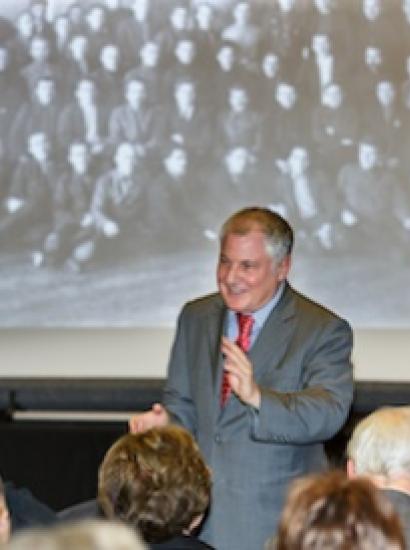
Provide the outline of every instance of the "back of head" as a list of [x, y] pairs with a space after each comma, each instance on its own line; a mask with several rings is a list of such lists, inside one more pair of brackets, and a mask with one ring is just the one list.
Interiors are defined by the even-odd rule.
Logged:
[[375, 475], [389, 477], [400, 475], [410, 476], [410, 406], [393, 408], [388, 407], [377, 410], [358, 423], [347, 446], [347, 455], [354, 463], [356, 475]]
[[112, 523], [105, 521], [90, 520], [78, 523], [58, 526], [51, 528], [35, 528], [26, 530], [20, 534], [15, 535], [7, 547], [8, 550], [147, 550], [147, 548], [135, 531], [124, 525]]
[[137, 527], [148, 542], [157, 542], [166, 540], [189, 530], [194, 522], [204, 514], [209, 502], [211, 480], [209, 471], [192, 436], [185, 429], [175, 426], [167, 426], [163, 428], [154, 428], [145, 432], [136, 434], [128, 434], [119, 439], [108, 451], [100, 468], [99, 475], [98, 501], [107, 518], [116, 518]]
[[245, 235], [252, 231], [261, 231], [266, 237], [267, 253], [279, 262], [287, 256], [291, 254], [293, 246], [293, 231], [288, 222], [277, 213], [262, 207], [249, 207], [241, 210], [229, 217], [222, 227], [220, 238], [222, 242], [228, 234]]
[[277, 550], [405, 550], [405, 543], [399, 520], [391, 505], [375, 488], [371, 483], [364, 479], [348, 480], [342, 472], [332, 472], [327, 474], [315, 475], [299, 479], [292, 485], [282, 514], [278, 530]]

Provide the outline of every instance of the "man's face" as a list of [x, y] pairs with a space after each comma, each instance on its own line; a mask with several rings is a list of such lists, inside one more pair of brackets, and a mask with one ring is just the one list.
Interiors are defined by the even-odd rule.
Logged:
[[244, 173], [247, 165], [248, 159], [248, 154], [246, 149], [242, 147], [238, 147], [228, 152], [230, 153], [226, 156], [225, 163], [227, 170], [232, 176], [238, 176]]
[[312, 37], [312, 48], [316, 55], [320, 56], [324, 56], [329, 54], [330, 52], [330, 41], [328, 35], [324, 34], [317, 34]]
[[68, 159], [74, 171], [80, 174], [84, 174], [87, 170], [88, 164], [88, 155], [86, 146], [82, 143], [76, 143], [71, 145], [69, 152], [69, 156]]
[[178, 148], [172, 150], [170, 154], [166, 158], [164, 162], [165, 168], [168, 174], [174, 177], [178, 178], [184, 176], [187, 170], [187, 156], [185, 150]]
[[195, 14], [195, 18], [197, 22], [199, 28], [203, 30], [209, 30], [211, 27], [213, 14], [212, 7], [208, 4], [200, 4], [197, 9]]
[[67, 16], [60, 16], [55, 20], [54, 27], [57, 36], [66, 37], [68, 36], [69, 32], [70, 21], [69, 20]]
[[48, 57], [49, 50], [47, 41], [39, 37], [35, 37], [32, 41], [30, 48], [30, 54], [33, 60], [41, 62], [45, 61]]
[[282, 12], [286, 13], [290, 12], [293, 8], [295, 3], [295, 0], [278, 0], [278, 3]]
[[382, 106], [388, 106], [392, 104], [395, 98], [395, 90], [392, 83], [389, 81], [382, 81], [377, 84], [376, 91], [377, 98], [379, 102]]
[[249, 21], [250, 13], [250, 7], [248, 3], [246, 2], [239, 2], [235, 7], [233, 13], [234, 18], [236, 22], [240, 24], [244, 24], [248, 22]]
[[41, 133], [38, 133], [30, 135], [28, 145], [29, 151], [36, 160], [40, 162], [47, 160], [48, 154], [49, 144], [45, 134]]
[[377, 152], [376, 148], [373, 144], [367, 143], [360, 143], [358, 151], [358, 158], [360, 166], [363, 170], [370, 170], [375, 167], [377, 160]]
[[102, 48], [101, 53], [101, 63], [104, 68], [109, 71], [114, 72], [116, 71], [118, 67], [119, 53], [118, 48], [113, 45], [107, 45]]
[[37, 83], [35, 90], [35, 94], [38, 100], [41, 105], [49, 105], [52, 101], [54, 94], [54, 83], [52, 80], [42, 79]]
[[80, 59], [84, 58], [85, 50], [86, 52], [87, 42], [87, 38], [83, 35], [77, 35], [75, 36], [74, 36], [70, 43], [69, 47], [71, 52], [74, 59]]
[[226, 306], [234, 311], [249, 314], [259, 309], [269, 301], [275, 293], [280, 283], [286, 278], [290, 264], [287, 258], [278, 264], [267, 252], [265, 236], [261, 231], [253, 230], [244, 235], [229, 233], [222, 242], [217, 271], [217, 279], [218, 287]]
[[262, 61], [262, 69], [265, 76], [269, 78], [273, 78], [276, 76], [278, 67], [278, 58], [276, 54], [272, 53], [267, 53], [264, 57]]
[[241, 88], [232, 88], [229, 93], [229, 104], [231, 108], [235, 112], [243, 112], [246, 108], [248, 104], [248, 98], [247, 94], [245, 90]]
[[175, 96], [176, 102], [181, 109], [193, 106], [195, 99], [195, 90], [193, 86], [190, 82], [183, 82], [176, 85]]
[[314, 3], [318, 11], [322, 14], [329, 14], [332, 8], [332, 0], [314, 0]]
[[136, 108], [139, 107], [144, 100], [146, 96], [146, 92], [144, 84], [140, 81], [136, 80], [132, 80], [127, 84], [126, 89], [125, 95], [128, 102], [131, 106]]
[[293, 148], [289, 157], [289, 161], [290, 174], [294, 177], [298, 177], [302, 175], [306, 170], [308, 166], [309, 162], [307, 150], [301, 147]]
[[381, 65], [382, 59], [381, 49], [374, 47], [367, 47], [365, 51], [365, 61], [366, 65], [370, 67], [375, 68]]
[[233, 66], [234, 62], [234, 52], [232, 48], [228, 46], [224, 46], [218, 51], [217, 56], [217, 60], [222, 69], [226, 70], [230, 70]]
[[151, 42], [146, 42], [140, 51], [140, 55], [143, 65], [150, 67], [154, 67], [157, 66], [159, 59], [159, 47], [157, 43]]
[[94, 95], [94, 85], [92, 81], [87, 80], [83, 80], [78, 83], [76, 91], [76, 97], [80, 103], [89, 103], [93, 101]]
[[187, 10], [182, 6], [176, 6], [172, 11], [170, 15], [170, 21], [172, 26], [175, 30], [179, 30], [181, 31], [185, 29], [187, 25]]
[[380, 0], [363, 0], [363, 12], [366, 18], [370, 20], [376, 20], [379, 16], [381, 11], [381, 7]]
[[31, 36], [33, 29], [33, 22], [32, 18], [30, 14], [25, 12], [26, 13], [21, 14], [17, 21], [17, 26], [18, 30], [22, 36], [27, 37]]
[[341, 106], [343, 95], [340, 86], [335, 84], [330, 84], [323, 92], [322, 103], [329, 108], [336, 109]]
[[288, 110], [292, 109], [295, 104], [296, 100], [296, 92], [294, 87], [288, 84], [280, 83], [276, 89], [276, 99], [282, 108]]
[[103, 27], [104, 21], [104, 11], [98, 6], [96, 6], [90, 10], [87, 14], [86, 16], [86, 20], [89, 26], [92, 31], [98, 31]]
[[195, 54], [195, 47], [193, 42], [189, 40], [182, 40], [177, 43], [175, 50], [175, 55], [179, 62], [186, 65], [190, 64], [194, 60]]

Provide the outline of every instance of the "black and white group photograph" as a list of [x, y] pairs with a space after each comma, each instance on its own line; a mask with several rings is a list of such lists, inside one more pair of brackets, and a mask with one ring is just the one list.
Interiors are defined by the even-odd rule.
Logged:
[[296, 251], [291, 280], [302, 291], [349, 319], [356, 328], [405, 327], [410, 326], [410, 295], [404, 291], [410, 278], [410, 0], [2, 0], [0, 4], [0, 327], [173, 327], [181, 302], [216, 289], [214, 273], [221, 222], [243, 206], [260, 205], [282, 214], [295, 228]]

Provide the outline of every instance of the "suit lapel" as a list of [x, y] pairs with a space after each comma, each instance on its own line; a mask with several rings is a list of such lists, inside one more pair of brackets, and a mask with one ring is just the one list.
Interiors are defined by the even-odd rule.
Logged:
[[270, 314], [249, 353], [249, 358], [253, 365], [255, 380], [259, 382], [267, 369], [271, 369], [278, 365], [285, 352], [288, 347], [290, 340], [295, 328], [295, 304], [292, 290], [287, 283], [282, 297], [277, 305]]
[[220, 298], [215, 304], [213, 309], [210, 311], [207, 324], [208, 328], [208, 337], [211, 362], [213, 390], [213, 407], [215, 411], [218, 411], [220, 406], [219, 402], [220, 396], [220, 390], [222, 381], [223, 361], [223, 357], [221, 351], [221, 340], [224, 330], [224, 325], [226, 321], [227, 310]]

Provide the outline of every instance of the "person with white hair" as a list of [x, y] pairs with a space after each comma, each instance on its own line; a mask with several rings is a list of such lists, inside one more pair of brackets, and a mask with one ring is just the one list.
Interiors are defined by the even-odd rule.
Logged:
[[68, 525], [59, 525], [52, 529], [40, 528], [27, 530], [12, 539], [6, 548], [9, 550], [71, 550], [75, 549], [88, 550], [146, 550], [147, 546], [142, 541], [137, 532], [125, 525], [101, 520], [89, 520]]
[[410, 406], [402, 407], [388, 407], [377, 410], [358, 423], [353, 432], [347, 447], [348, 460], [347, 465], [347, 472], [349, 477], [364, 476], [371, 480], [393, 504], [399, 514], [405, 533], [407, 544], [410, 544]]

